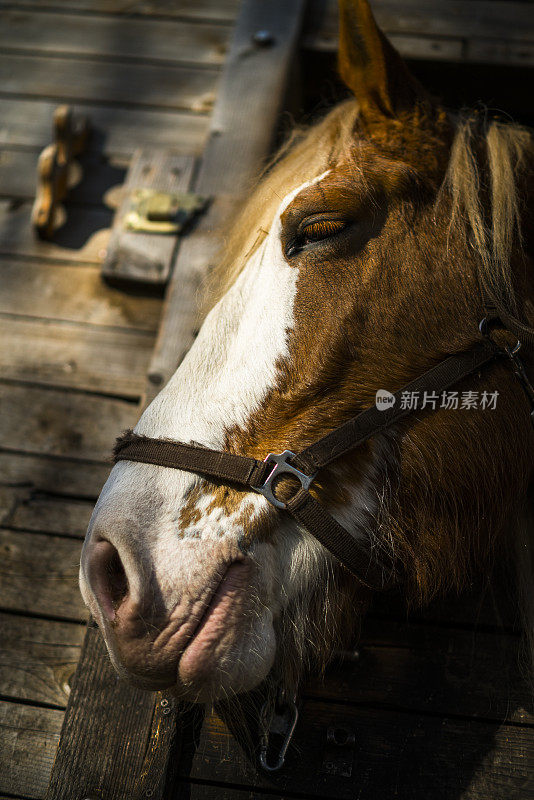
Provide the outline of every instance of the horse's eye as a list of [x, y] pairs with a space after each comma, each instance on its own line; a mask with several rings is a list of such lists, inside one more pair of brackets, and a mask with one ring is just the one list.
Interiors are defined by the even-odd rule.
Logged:
[[347, 226], [347, 222], [339, 219], [321, 219], [310, 222], [301, 228], [301, 235], [305, 243], [316, 242], [331, 237], [340, 232]]

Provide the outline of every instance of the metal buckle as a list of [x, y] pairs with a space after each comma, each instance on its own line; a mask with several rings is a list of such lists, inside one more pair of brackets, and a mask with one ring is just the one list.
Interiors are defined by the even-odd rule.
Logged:
[[263, 485], [257, 489], [271, 504], [280, 509], [285, 509], [287, 504], [277, 499], [274, 494], [272, 488], [272, 482], [278, 477], [283, 474], [291, 474], [298, 478], [302, 488], [307, 490], [315, 478], [317, 473], [315, 473], [311, 476], [306, 475], [295, 467], [288, 463], [287, 459], [297, 455], [289, 450], [285, 450], [281, 454], [269, 453], [264, 460], [265, 463], [274, 462], [273, 468], [267, 477]]

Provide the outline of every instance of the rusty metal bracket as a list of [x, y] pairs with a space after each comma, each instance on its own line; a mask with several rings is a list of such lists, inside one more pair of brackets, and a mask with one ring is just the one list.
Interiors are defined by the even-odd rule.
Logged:
[[76, 117], [68, 104], [56, 108], [53, 119], [54, 141], [40, 153], [37, 168], [37, 190], [32, 212], [32, 224], [38, 236], [44, 239], [50, 239], [55, 231], [63, 222], [64, 212], [61, 203], [70, 188], [79, 180], [81, 173], [80, 167], [74, 159], [85, 149], [89, 135], [89, 123], [86, 117]]
[[206, 207], [206, 199], [194, 193], [170, 193], [148, 188], [134, 189], [129, 196], [129, 207], [124, 217], [123, 224], [125, 229], [138, 233], [167, 234], [177, 235], [182, 232], [187, 223]]

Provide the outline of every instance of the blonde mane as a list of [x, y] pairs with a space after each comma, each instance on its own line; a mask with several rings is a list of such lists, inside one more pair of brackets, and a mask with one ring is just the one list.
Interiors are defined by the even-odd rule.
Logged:
[[504, 123], [481, 114], [470, 112], [456, 117], [456, 131], [451, 150], [448, 169], [437, 200], [438, 204], [446, 193], [452, 198], [451, 225], [460, 224], [480, 259], [481, 280], [493, 288], [510, 310], [517, 312], [512, 282], [511, 261], [514, 248], [520, 248], [523, 240], [521, 228], [521, 190], [524, 186], [528, 160], [532, 158], [534, 152], [532, 132], [516, 124]]

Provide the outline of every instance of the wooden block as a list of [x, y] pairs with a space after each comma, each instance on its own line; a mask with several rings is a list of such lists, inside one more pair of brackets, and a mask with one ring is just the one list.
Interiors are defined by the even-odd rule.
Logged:
[[172, 193], [186, 193], [189, 189], [194, 167], [193, 157], [177, 156], [153, 150], [136, 151], [132, 161], [123, 190], [123, 200], [116, 215], [102, 270], [102, 274], [108, 279], [164, 285], [167, 281], [170, 273], [173, 255], [177, 245], [177, 236], [169, 234], [156, 234], [136, 232], [126, 229], [125, 220], [132, 202], [132, 193], [142, 189], [151, 189], [159, 192]]

